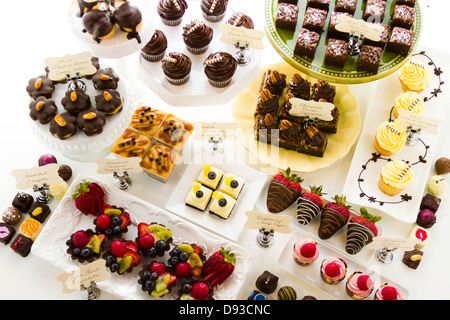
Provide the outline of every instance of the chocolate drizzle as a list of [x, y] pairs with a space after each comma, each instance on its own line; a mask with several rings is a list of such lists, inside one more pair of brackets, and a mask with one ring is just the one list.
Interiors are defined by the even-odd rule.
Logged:
[[318, 234], [321, 239], [325, 240], [330, 238], [340, 229], [347, 223], [347, 219], [338, 211], [328, 207], [324, 207], [321, 214], [320, 225], [318, 230]]
[[267, 207], [270, 213], [278, 213], [283, 211], [291, 206], [299, 197], [301, 193], [300, 191], [296, 189], [290, 188], [278, 180], [272, 179], [269, 185], [267, 200]]
[[356, 254], [366, 245], [373, 241], [374, 234], [371, 230], [362, 224], [357, 222], [350, 221], [347, 228], [347, 240], [345, 248], [346, 252], [350, 254]]
[[302, 225], [306, 225], [310, 223], [321, 211], [322, 208], [315, 202], [309, 199], [310, 198], [300, 197], [297, 202], [297, 222]]

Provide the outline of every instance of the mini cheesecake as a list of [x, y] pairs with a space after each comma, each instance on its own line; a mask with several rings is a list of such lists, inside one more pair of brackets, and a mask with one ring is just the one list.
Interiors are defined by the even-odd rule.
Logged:
[[234, 208], [236, 201], [236, 200], [229, 196], [221, 192], [217, 191], [213, 193], [213, 198], [209, 211], [209, 213], [216, 215], [221, 218], [224, 219], [228, 219], [232, 212]]
[[230, 173], [227, 173], [224, 177], [224, 178], [220, 186], [219, 191], [228, 195], [234, 198], [235, 199], [237, 199], [245, 183], [245, 179]]
[[197, 179], [197, 181], [206, 186], [214, 190], [216, 189], [220, 182], [223, 176], [223, 171], [217, 168], [210, 165], [204, 165]]
[[202, 211], [206, 210], [206, 208], [208, 205], [210, 201], [213, 191], [210, 189], [201, 185], [200, 183], [196, 182], [194, 182], [186, 198], [185, 203], [186, 205]]

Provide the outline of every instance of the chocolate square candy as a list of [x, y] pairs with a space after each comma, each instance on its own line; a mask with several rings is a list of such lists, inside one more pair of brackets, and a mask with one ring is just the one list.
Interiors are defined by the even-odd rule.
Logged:
[[330, 0], [307, 0], [307, 7], [319, 8], [317, 9], [319, 9], [328, 11], [329, 9], [330, 4]]
[[26, 257], [31, 251], [31, 249], [33, 242], [32, 240], [19, 233], [13, 241], [10, 246], [14, 251], [23, 257]]
[[384, 18], [386, 10], [386, 1], [380, 0], [367, 0], [367, 1], [363, 15], [363, 20], [370, 22], [382, 22]]
[[260, 291], [264, 293], [269, 294], [273, 293], [277, 287], [279, 278], [277, 276], [266, 270], [257, 278], [256, 282], [256, 286]]
[[403, 56], [406, 56], [409, 52], [412, 46], [413, 41], [415, 33], [414, 31], [399, 27], [394, 27], [391, 34], [389, 41], [387, 45], [386, 50]]
[[14, 227], [8, 224], [4, 223], [0, 223], [0, 242], [6, 244], [4, 245], [8, 244], [14, 235], [16, 231], [15, 231]]
[[336, 0], [335, 11], [340, 12], [346, 12], [352, 15], [355, 13], [358, 2], [358, 0]]
[[359, 56], [357, 62], [357, 71], [365, 71], [376, 74], [378, 71], [380, 65], [382, 53], [382, 48], [373, 46], [366, 45], [362, 45]]
[[298, 16], [299, 10], [298, 6], [293, 4], [287, 3], [279, 3], [276, 14], [275, 25], [277, 28], [291, 31], [295, 31], [297, 23]]
[[397, 5], [394, 7], [394, 11], [391, 20], [391, 27], [401, 27], [407, 29], [411, 29], [414, 23], [415, 17], [415, 11], [414, 7], [410, 7], [405, 5]]
[[417, 249], [414, 249], [410, 251], [405, 251], [402, 261], [405, 265], [412, 269], [417, 269], [421, 261], [423, 256], [423, 252]]
[[363, 42], [364, 45], [368, 45], [375, 46], [383, 48], [385, 47], [389, 39], [389, 33], [391, 28], [387, 25], [381, 23], [375, 22], [373, 23], [383, 27], [383, 31], [379, 34], [380, 38], [380, 40], [378, 41], [371, 40], [367, 38], [364, 39]]
[[22, 213], [26, 213], [34, 201], [34, 200], [33, 196], [24, 192], [18, 192], [14, 198], [12, 202], [12, 205], [21, 211]]
[[426, 209], [428, 209], [435, 213], [436, 213], [440, 205], [441, 201], [441, 199], [431, 194], [426, 194], [422, 199], [420, 206], [420, 208], [421, 210]]
[[302, 28], [299, 33], [294, 50], [294, 54], [301, 57], [313, 60], [317, 49], [320, 38], [320, 34], [314, 31], [309, 30], [305, 28]]
[[46, 204], [36, 201], [31, 206], [28, 211], [28, 214], [33, 218], [42, 223], [44, 222], [49, 215], [51, 211], [49, 206]]
[[323, 32], [326, 20], [328, 13], [327, 11], [315, 8], [310, 7], [306, 10], [302, 27], [312, 31], [314, 31], [320, 34]]
[[333, 39], [331, 37], [328, 41], [328, 44], [325, 56], [325, 65], [340, 68], [344, 68], [347, 61], [349, 54], [349, 50], [348, 52], [349, 45], [347, 41], [338, 39]]

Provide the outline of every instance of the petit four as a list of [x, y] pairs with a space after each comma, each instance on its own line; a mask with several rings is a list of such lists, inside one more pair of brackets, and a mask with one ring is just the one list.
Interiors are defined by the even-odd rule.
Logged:
[[301, 186], [301, 182], [303, 182], [303, 179], [295, 174], [291, 174], [290, 167], [276, 175], [272, 178], [269, 184], [266, 205], [269, 212], [274, 213], [278, 213], [283, 211], [290, 207], [299, 197], [301, 194], [302, 189]]
[[10, 242], [12, 238], [15, 234], [15, 229], [12, 225], [5, 223], [1, 222], [0, 225], [0, 242], [6, 245]]
[[93, 222], [95, 226], [95, 231], [102, 234], [105, 234], [108, 239], [112, 239], [113, 237], [117, 237], [128, 231], [128, 226], [131, 225], [131, 218], [128, 212], [124, 211], [123, 208], [112, 205], [105, 204]]
[[277, 293], [277, 299], [280, 300], [296, 300], [297, 298], [297, 294], [294, 288], [290, 286], [284, 286], [280, 288]]
[[432, 227], [436, 222], [437, 218], [434, 212], [428, 209], [422, 209], [418, 214], [416, 220], [416, 224], [422, 227], [427, 229]]
[[71, 235], [69, 240], [66, 241], [66, 245], [68, 246], [67, 252], [73, 260], [77, 260], [81, 263], [85, 262], [91, 262], [100, 257], [100, 254], [103, 250], [104, 246], [105, 235], [95, 233], [91, 228], [86, 230], [79, 230], [75, 232]]
[[138, 245], [133, 241], [126, 240], [122, 241], [118, 240], [114, 240], [110, 245], [109, 250], [105, 252], [101, 257], [106, 260], [106, 265], [112, 273], [117, 273], [121, 275], [127, 272], [131, 272], [133, 268], [139, 264], [142, 260], [142, 258], [138, 251]]
[[37, 237], [42, 229], [42, 224], [37, 220], [32, 218], [28, 218], [24, 220], [20, 226], [19, 231], [21, 234], [34, 241]]
[[434, 167], [438, 175], [445, 175], [449, 173], [450, 171], [450, 159], [449, 159], [445, 157], [440, 157], [435, 163]]
[[206, 186], [214, 190], [217, 188], [223, 176], [223, 171], [218, 168], [215, 167], [210, 165], [204, 165], [202, 169], [198, 176], [197, 181]]
[[399, 288], [395, 285], [391, 283], [385, 283], [379, 287], [375, 293], [374, 300], [403, 300], [403, 294], [400, 288]]
[[245, 179], [230, 173], [227, 173], [224, 177], [220, 186], [219, 191], [220, 191], [234, 198], [235, 199], [237, 199], [245, 183]]
[[180, 24], [185, 13], [185, 11], [188, 7], [187, 0], [159, 0], [157, 7], [157, 12], [160, 17], [162, 22], [166, 25], [171, 26], [175, 26]]
[[295, 242], [293, 249], [293, 255], [294, 261], [298, 264], [302, 266], [307, 266], [311, 264], [316, 261], [319, 256], [319, 248], [317, 242], [310, 239], [302, 239]]
[[57, 113], [57, 108], [54, 100], [48, 99], [42, 96], [41, 96], [29, 103], [29, 108], [30, 112], [29, 113], [31, 119], [40, 123], [45, 124], [49, 122]]
[[421, 62], [416, 60], [409, 60], [406, 64], [401, 67], [399, 75], [399, 80], [403, 87], [405, 91], [409, 91], [420, 92], [428, 88], [431, 78], [431, 73], [429, 69]]
[[340, 282], [345, 278], [347, 271], [347, 264], [343, 259], [335, 257], [330, 257], [324, 259], [321, 264], [320, 273], [322, 280], [329, 284], [336, 284]]
[[367, 45], [362, 45], [361, 48], [360, 53], [358, 57], [357, 64], [357, 71], [364, 71], [376, 74], [378, 73], [379, 66], [380, 66], [383, 49], [379, 47]]
[[367, 298], [372, 292], [374, 288], [374, 282], [370, 276], [360, 271], [356, 271], [351, 274], [347, 280], [346, 285], [346, 292], [351, 299], [360, 300]]
[[324, 31], [324, 28], [328, 13], [327, 11], [311, 7], [308, 7], [305, 13], [303, 22], [302, 27], [309, 30], [314, 31], [320, 34]]
[[421, 250], [428, 244], [429, 238], [429, 231], [424, 228], [420, 226], [416, 225], [411, 232], [408, 234], [407, 238], [411, 239], [415, 239], [418, 241], [415, 246], [416, 249]]
[[156, 29], [151, 38], [147, 43], [141, 50], [141, 54], [144, 59], [150, 62], [156, 62], [161, 60], [164, 56], [166, 52], [168, 45], [167, 37], [165, 35], [163, 31]]
[[215, 191], [212, 196], [213, 200], [212, 199], [211, 205], [209, 209], [209, 213], [213, 214], [223, 219], [228, 219], [232, 212], [235, 206], [236, 202], [237, 201], [233, 198], [224, 193]]
[[13, 199], [11, 205], [21, 211], [23, 213], [27, 212], [30, 207], [34, 201], [34, 200], [33, 196], [27, 193], [23, 192], [18, 192]]
[[254, 29], [254, 24], [252, 19], [247, 15], [241, 12], [234, 12], [226, 23], [232, 25], [236, 27], [243, 27], [249, 29]]
[[230, 54], [226, 52], [216, 52], [208, 55], [208, 56], [203, 63], [204, 68], [204, 72], [208, 80], [211, 85], [218, 88], [222, 88], [227, 86], [231, 83], [233, 75], [235, 74], [237, 67], [237, 62], [234, 57]]
[[338, 68], [344, 68], [345, 65], [349, 56], [349, 45], [347, 41], [343, 40], [330, 38], [328, 41], [328, 45], [326, 50], [324, 63], [328, 66], [332, 66]]
[[31, 217], [35, 219], [41, 223], [45, 222], [45, 221], [51, 212], [50, 208], [47, 204], [39, 202], [40, 201], [35, 201], [31, 206], [28, 211], [28, 213]]
[[217, 22], [223, 19], [224, 16], [226, 12], [228, 3], [228, 0], [202, 0], [200, 6], [203, 16], [207, 21], [213, 22]]
[[41, 96], [42, 96], [48, 99], [51, 98], [52, 94], [54, 90], [54, 86], [53, 81], [49, 79], [46, 75], [42, 75], [40, 76], [35, 78], [31, 78], [28, 83], [26, 90], [31, 98], [36, 99]]
[[320, 238], [325, 240], [330, 238], [339, 230], [345, 226], [349, 218], [350, 214], [349, 210], [350, 206], [346, 204], [346, 198], [344, 195], [340, 196], [336, 195], [331, 199], [335, 200], [325, 204], [322, 210], [320, 218], [320, 223], [318, 231], [318, 234]]
[[129, 126], [133, 128], [150, 136], [154, 136], [160, 125], [166, 117], [167, 113], [144, 104], [137, 107], [134, 112]]
[[264, 293], [269, 294], [273, 293], [277, 287], [278, 285], [279, 278], [277, 276], [270, 272], [266, 270], [258, 277], [255, 284], [258, 289], [259, 290]]
[[408, 164], [401, 160], [394, 160], [389, 162], [382, 168], [379, 179], [378, 184], [381, 191], [386, 194], [391, 196], [399, 194], [401, 192], [411, 184], [414, 180], [414, 174], [411, 168], [412, 166]]
[[193, 282], [186, 282], [182, 284], [180, 289], [179, 294], [180, 295], [179, 300], [213, 300], [213, 289], [207, 283], [199, 281]]
[[168, 114], [161, 124], [154, 137], [163, 143], [171, 147], [181, 149], [187, 141], [190, 135], [194, 129], [193, 125], [171, 114]]
[[319, 215], [323, 207], [324, 203], [322, 196], [322, 186], [316, 187], [317, 186], [312, 186], [309, 191], [303, 189], [302, 193], [298, 199], [297, 202], [296, 212], [297, 222], [302, 225], [306, 225], [313, 221], [315, 217]]
[[169, 253], [170, 257], [168, 261], [168, 265], [170, 265], [170, 272], [180, 278], [196, 277], [200, 277], [202, 273], [203, 268], [206, 258], [204, 255], [202, 247], [195, 244], [191, 244], [183, 242], [172, 249]]
[[143, 134], [128, 128], [127, 128], [121, 136], [115, 143], [110, 151], [122, 157], [143, 157], [151, 142], [151, 138]]
[[403, 56], [407, 56], [412, 46], [415, 33], [414, 31], [406, 29], [399, 27], [393, 27], [389, 40], [386, 47], [386, 50]]
[[210, 189], [201, 185], [200, 183], [196, 182], [194, 182], [186, 198], [185, 203], [186, 205], [197, 209], [202, 211], [206, 210], [207, 207], [211, 199], [211, 198], [213, 191]]
[[277, 70], [273, 70], [269, 69], [264, 75], [261, 90], [267, 89], [271, 94], [277, 96], [281, 96], [285, 88], [287, 83], [286, 80], [286, 74], [282, 73]]
[[137, 30], [140, 28], [143, 23], [143, 19], [142, 14], [138, 7], [132, 4], [128, 1], [125, 1], [113, 11], [113, 18], [115, 23], [119, 26], [121, 30], [127, 33], [127, 39], [136, 39], [137, 43], [141, 43], [141, 39], [139, 34]]
[[172, 236], [172, 232], [163, 225], [154, 222], [149, 224], [141, 222], [138, 226], [138, 235], [135, 241], [138, 243], [140, 252], [145, 256], [153, 258], [157, 256], [163, 256], [165, 252], [170, 250], [170, 245], [173, 240]]
[[206, 52], [213, 37], [213, 29], [202, 21], [198, 20], [194, 20], [184, 26], [182, 36], [183, 36], [183, 40], [186, 45], [187, 50], [193, 54], [201, 54]]
[[223, 284], [232, 274], [234, 271], [236, 263], [236, 257], [234, 253], [221, 247], [221, 249], [216, 251], [208, 258], [204, 264], [202, 274], [203, 279], [213, 287]]
[[266, 296], [262, 293], [257, 290], [253, 290], [250, 294], [247, 300], [268, 300]]
[[360, 216], [355, 216], [351, 218], [347, 226], [347, 238], [345, 248], [346, 252], [353, 255], [358, 253], [366, 245], [373, 241], [373, 238], [378, 235], [378, 230], [375, 223], [381, 220], [380, 216], [373, 215], [368, 212], [366, 208], [360, 208]]
[[77, 123], [79, 128], [88, 136], [99, 134], [103, 132], [103, 128], [106, 122], [105, 115], [104, 113], [100, 111], [95, 108], [89, 108], [78, 113], [77, 118]]
[[427, 187], [428, 192], [433, 195], [438, 197], [446, 193], [447, 189], [447, 182], [445, 178], [441, 176], [437, 175], [435, 175], [430, 178]]
[[124, 99], [118, 91], [110, 89], [106, 89], [100, 94], [95, 97], [96, 106], [97, 110], [102, 112], [107, 116], [115, 114], [122, 111]]
[[189, 57], [182, 53], [174, 52], [169, 52], [162, 60], [162, 69], [168, 82], [174, 85], [181, 85], [187, 82], [190, 76], [192, 63]]
[[363, 20], [370, 22], [379, 22], [383, 21], [386, 11], [386, 5], [387, 5], [386, 1], [382, 0], [367, 0], [364, 11], [363, 16]]
[[404, 126], [396, 122], [384, 121], [378, 128], [375, 134], [374, 143], [375, 150], [382, 155], [389, 156], [401, 150], [404, 146], [406, 142], [407, 136]]
[[116, 25], [113, 20], [112, 16], [108, 10], [95, 9], [85, 13], [82, 17], [82, 22], [84, 27], [83, 32], [89, 33], [98, 44], [104, 39], [109, 39], [115, 34], [116, 30]]
[[64, 113], [54, 116], [50, 122], [49, 130], [51, 134], [58, 138], [62, 140], [66, 139], [72, 136], [76, 133], [78, 127], [76, 122], [77, 118], [69, 113], [64, 111]]
[[422, 97], [419, 93], [412, 91], [407, 91], [400, 94], [396, 97], [394, 104], [393, 113], [393, 118], [398, 118], [399, 114], [399, 110], [406, 110], [415, 114], [419, 115], [423, 113], [424, 107], [424, 101]]
[[31, 248], [33, 244], [33, 240], [32, 240], [21, 234], [17, 234], [17, 235], [13, 241], [11, 242], [10, 246], [13, 250], [15, 252], [23, 257], [26, 257], [31, 252]]
[[276, 28], [292, 31], [295, 31], [296, 26], [299, 12], [299, 8], [297, 5], [288, 3], [281, 2], [278, 5], [276, 14], [275, 23]]
[[141, 165], [149, 175], [153, 176], [161, 180], [166, 181], [171, 173], [176, 162], [178, 158], [179, 154], [169, 147], [160, 144], [154, 143], [146, 153], [142, 160]]
[[418, 268], [423, 257], [424, 252], [416, 249], [414, 249], [409, 251], [405, 251], [402, 261], [406, 266], [414, 270]]
[[166, 270], [166, 267], [162, 262], [152, 261], [151, 263], [144, 265], [138, 274], [138, 282], [141, 286], [142, 291], [147, 292], [150, 296], [155, 297], [161, 297], [171, 292], [172, 287], [176, 284], [177, 277]]
[[105, 90], [110, 89], [114, 90], [117, 89], [120, 79], [116, 74], [112, 68], [104, 68], [106, 69], [101, 69], [97, 70], [96, 74], [92, 77], [92, 81], [94, 86], [97, 90]]
[[83, 89], [79, 88], [74, 88], [76, 89], [66, 91], [65, 96], [61, 99], [61, 103], [66, 111], [72, 115], [76, 115], [81, 111], [85, 110], [91, 107], [91, 101], [89, 95], [86, 94]]
[[306, 29], [307, 28], [302, 28], [299, 33], [294, 50], [294, 54], [301, 57], [308, 59], [314, 59], [316, 53], [320, 38], [320, 34], [314, 31]]
[[328, 144], [328, 135], [324, 132], [313, 125], [308, 125], [304, 130], [300, 138], [299, 144], [297, 150], [298, 152], [309, 155], [319, 157], [323, 157], [325, 151]]
[[21, 211], [17, 208], [13, 206], [12, 207], [8, 207], [2, 214], [2, 221], [9, 225], [13, 226], [17, 224], [21, 221], [22, 217], [22, 215]]

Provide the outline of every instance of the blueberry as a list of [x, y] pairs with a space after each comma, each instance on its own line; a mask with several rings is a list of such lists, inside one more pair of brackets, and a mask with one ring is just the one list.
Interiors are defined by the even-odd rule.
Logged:
[[200, 190], [196, 192], [196, 197], [198, 198], [202, 198], [204, 194], [203, 191]]
[[155, 287], [155, 282], [153, 281], [147, 280], [144, 285], [147, 290], [149, 291], [153, 291], [153, 290]]
[[214, 180], [216, 177], [216, 173], [214, 172], [210, 172], [208, 173], [208, 177], [210, 180]]
[[180, 261], [184, 262], [188, 260], [189, 258], [189, 254], [186, 252], [182, 252], [179, 256]]
[[110, 228], [109, 228], [104, 231], [104, 232], [106, 236], [111, 236], [113, 234], [113, 230]]
[[155, 280], [159, 279], [157, 278], [159, 277], [157, 272], [152, 272], [149, 279], [154, 281]]
[[219, 206], [224, 207], [227, 205], [227, 200], [223, 198], [218, 201]]
[[113, 255], [109, 254], [111, 255], [107, 255], [105, 261], [106, 259], [106, 266], [112, 266], [110, 265], [116, 262], [116, 258]]
[[170, 264], [172, 265], [176, 265], [177, 264], [179, 260], [178, 256], [173, 256], [170, 260]]
[[151, 273], [149, 270], [144, 270], [141, 276], [141, 279], [145, 281], [146, 280], [150, 279]]
[[73, 254], [78, 256], [78, 254], [79, 256], [81, 252], [81, 248], [77, 247], [76, 246], [73, 250]]
[[114, 225], [113, 232], [112, 230], [113, 234], [117, 234], [116, 235], [121, 233], [122, 231], [121, 226], [119, 225], [115, 226]]
[[237, 188], [239, 185], [238, 181], [234, 180], [233, 179], [230, 183], [230, 187], [233, 188]]
[[157, 251], [161, 251], [165, 249], [167, 243], [165, 242], [167, 241], [162, 240], [158, 240], [156, 243], [156, 247]]
[[111, 219], [111, 224], [114, 226], [120, 225], [121, 223], [122, 222], [120, 217], [118, 216], [113, 216]]
[[118, 271], [120, 267], [118, 263], [116, 262], [112, 264], [111, 264], [110, 268], [111, 272], [116, 272]]
[[152, 247], [148, 249], [147, 252], [149, 256], [155, 255], [156, 253], [156, 248], [154, 247]]
[[87, 258], [91, 256], [92, 252], [93, 251], [89, 248], [84, 248], [80, 251], [82, 252], [80, 253], [82, 257]]
[[182, 292], [188, 294], [191, 292], [191, 285], [188, 283], [184, 283], [186, 284], [183, 284], [182, 288]]
[[181, 249], [179, 247], [175, 247], [172, 251], [172, 255], [174, 256], [178, 256], [181, 252]]

